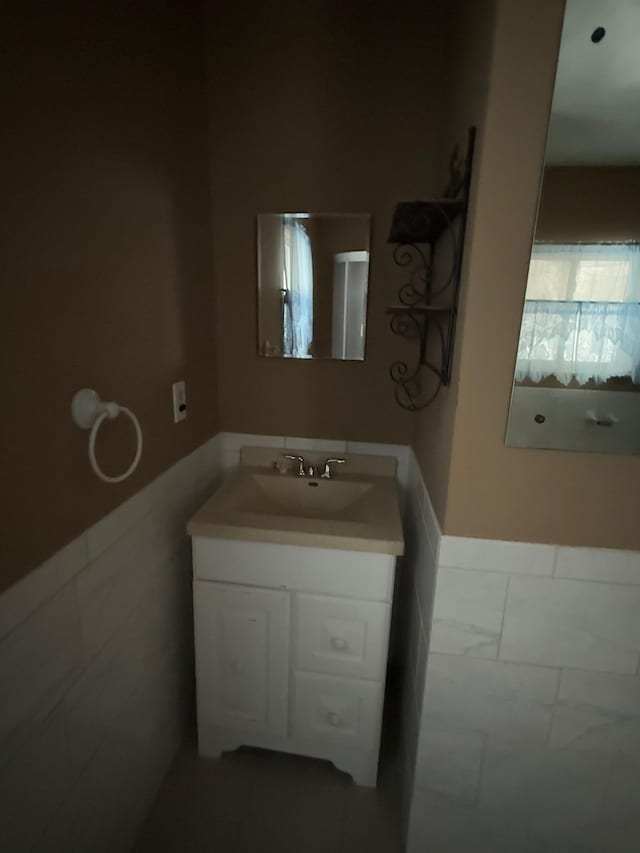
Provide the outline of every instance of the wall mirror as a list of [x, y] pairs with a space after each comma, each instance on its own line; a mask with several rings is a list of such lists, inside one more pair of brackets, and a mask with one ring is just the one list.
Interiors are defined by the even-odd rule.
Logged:
[[640, 55], [637, 49], [637, 34], [640, 30], [640, 4], [632, 0], [567, 0], [538, 211], [519, 340], [506, 443], [511, 446], [640, 454], [640, 108]]
[[345, 214], [279, 213], [258, 215], [257, 220], [258, 272], [258, 354], [267, 357], [312, 359], [323, 358], [350, 360], [364, 360], [365, 351], [371, 220], [369, 215]]

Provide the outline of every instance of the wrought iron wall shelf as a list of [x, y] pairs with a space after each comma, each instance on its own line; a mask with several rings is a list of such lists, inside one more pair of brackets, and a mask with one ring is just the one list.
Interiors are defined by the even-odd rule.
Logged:
[[[449, 167], [449, 181], [440, 199], [400, 203], [396, 206], [388, 241], [396, 244], [393, 254], [396, 264], [407, 270], [407, 279], [399, 290], [399, 304], [386, 309], [391, 316], [390, 326], [394, 333], [418, 342], [417, 358], [413, 367], [403, 360], [391, 364], [390, 374], [395, 386], [395, 397], [400, 406], [408, 410], [422, 409], [434, 400], [441, 388], [450, 382], [464, 244], [465, 229], [475, 136], [475, 127], [469, 128], [466, 154], [463, 160], [459, 159], [457, 147], [452, 154]], [[443, 240], [451, 245], [451, 258], [444, 275], [440, 269], [436, 272], [436, 253], [440, 254]], [[434, 378], [431, 383], [425, 383], [422, 373], [425, 367]]]

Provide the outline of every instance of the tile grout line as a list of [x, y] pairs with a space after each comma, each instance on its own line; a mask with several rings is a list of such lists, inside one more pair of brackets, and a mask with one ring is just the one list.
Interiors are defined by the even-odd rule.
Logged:
[[556, 715], [557, 708], [559, 703], [559, 699], [562, 676], [565, 668], [559, 667], [557, 670], [557, 677], [554, 695], [554, 698], [549, 717], [549, 721], [544, 743], [549, 746], [551, 746], [551, 738]]
[[511, 575], [507, 575], [507, 581], [505, 587], [504, 599], [500, 629], [498, 646], [496, 654], [496, 661], [501, 662], [501, 651], [506, 614], [507, 604], [510, 587]]

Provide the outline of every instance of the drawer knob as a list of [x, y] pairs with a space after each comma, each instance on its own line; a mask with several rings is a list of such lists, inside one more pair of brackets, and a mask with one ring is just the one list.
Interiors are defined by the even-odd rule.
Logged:
[[343, 638], [335, 636], [331, 638], [331, 644], [335, 649], [339, 650], [343, 650], [347, 648], [347, 641]]
[[339, 727], [342, 722], [341, 718], [339, 714], [335, 712], [327, 712], [327, 720], [331, 726], [335, 727]]

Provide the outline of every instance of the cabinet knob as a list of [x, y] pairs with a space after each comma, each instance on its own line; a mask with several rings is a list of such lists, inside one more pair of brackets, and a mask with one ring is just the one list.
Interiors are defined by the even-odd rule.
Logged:
[[335, 712], [327, 712], [327, 720], [331, 726], [335, 727], [339, 727], [342, 722], [341, 718], [339, 714]]
[[343, 650], [347, 648], [347, 641], [343, 638], [335, 636], [331, 638], [331, 644], [335, 649], [339, 650]]

